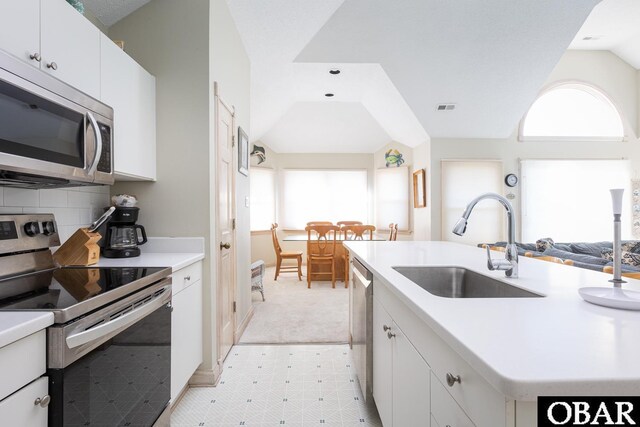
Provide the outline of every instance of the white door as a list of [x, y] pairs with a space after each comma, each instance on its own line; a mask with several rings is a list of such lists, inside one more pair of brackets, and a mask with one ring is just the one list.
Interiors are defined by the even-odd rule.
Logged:
[[0, 2], [0, 48], [14, 55], [20, 59], [31, 64], [35, 67], [39, 67], [38, 57], [34, 55], [40, 55], [40, 0], [21, 0], [19, 1], [4, 1]]
[[42, 53], [41, 69], [94, 97], [100, 100], [100, 31], [64, 0], [41, 0], [41, 47]]
[[233, 111], [218, 97], [216, 84], [216, 131], [217, 163], [216, 167], [217, 181], [217, 245], [219, 249], [218, 264], [218, 345], [219, 364], [223, 362], [234, 342], [235, 318], [234, 307], [235, 293], [235, 243], [233, 225], [234, 203], [234, 164], [233, 160], [234, 122]]

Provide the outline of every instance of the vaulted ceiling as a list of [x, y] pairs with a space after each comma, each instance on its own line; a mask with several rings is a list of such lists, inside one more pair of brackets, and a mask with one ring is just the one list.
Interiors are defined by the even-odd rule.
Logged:
[[[252, 0], [226, 0], [252, 63], [251, 141], [261, 140], [280, 152], [372, 152], [392, 139], [412, 147], [432, 137], [503, 138], [511, 133], [566, 49], [604, 49], [612, 51], [636, 68], [640, 68], [640, 1], [634, 0], [591, 0], [485, 0], [481, 2], [429, 0]], [[86, 6], [108, 27], [150, 0], [84, 0]], [[455, 104], [454, 110], [436, 111], [437, 104]], [[328, 74], [331, 69], [340, 69], [340, 75]]]
[[[383, 146], [385, 137], [413, 147], [431, 137], [504, 138], [511, 133], [598, 0], [487, 0], [480, 2], [427, 0], [405, 0], [398, 2], [383, 0], [331, 0], [320, 2], [313, 0], [227, 0], [252, 62], [252, 140], [260, 139], [278, 151], [326, 152], [332, 145], [326, 141], [342, 141], [348, 124], [352, 143], [340, 146], [371, 152]], [[362, 117], [362, 109], [338, 107], [340, 103], [359, 103], [380, 126], [373, 130]], [[440, 103], [456, 104], [453, 110], [437, 111]], [[351, 121], [342, 116], [349, 111], [359, 114], [358, 119]], [[343, 71], [337, 77], [327, 73], [332, 67]], [[329, 92], [336, 94], [329, 102], [323, 95]], [[318, 124], [307, 128], [299, 126], [302, 122]], [[357, 125], [363, 126], [361, 132], [352, 132]], [[312, 102], [323, 106], [311, 107]]]

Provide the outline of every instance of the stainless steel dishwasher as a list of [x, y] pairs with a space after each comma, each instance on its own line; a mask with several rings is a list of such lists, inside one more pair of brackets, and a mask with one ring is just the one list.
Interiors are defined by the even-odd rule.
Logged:
[[355, 257], [352, 262], [352, 285], [350, 289], [350, 341], [354, 363], [360, 386], [364, 399], [368, 401], [372, 394], [373, 360], [373, 335], [372, 331], [373, 313], [373, 275]]

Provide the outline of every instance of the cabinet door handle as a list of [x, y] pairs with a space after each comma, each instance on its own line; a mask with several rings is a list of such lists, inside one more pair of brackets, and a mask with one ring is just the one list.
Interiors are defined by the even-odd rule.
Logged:
[[191, 279], [190, 275], [186, 276], [184, 278], [185, 281], [190, 281]]
[[46, 63], [47, 68], [54, 70], [54, 71], [58, 69], [57, 63], [56, 62]]
[[386, 332], [392, 328], [386, 325], [383, 325], [383, 331]]
[[29, 57], [32, 60], [36, 60], [34, 61], [40, 62], [41, 60], [41, 56], [40, 54], [36, 52], [37, 53], [30, 54]]
[[454, 383], [461, 383], [461, 379], [459, 375], [454, 376], [453, 374], [449, 373], [446, 374], [446, 378], [447, 384], [451, 387], [452, 387], [456, 384]]
[[49, 395], [45, 395], [45, 396], [41, 398], [39, 397], [35, 399], [34, 404], [36, 406], [40, 406], [43, 408], [47, 407], [49, 404], [51, 399]]
[[387, 331], [387, 335], [388, 339], [391, 339], [397, 335], [389, 331], [388, 333]]
[[220, 246], [221, 251], [223, 249], [229, 249], [231, 248], [231, 244], [227, 242], [228, 243], [222, 243], [221, 241]]

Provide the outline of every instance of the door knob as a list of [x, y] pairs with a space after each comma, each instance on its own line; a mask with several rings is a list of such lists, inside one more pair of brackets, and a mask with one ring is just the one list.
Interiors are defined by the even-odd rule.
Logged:
[[34, 404], [34, 405], [38, 406], [38, 405], [42, 407], [43, 408], [47, 407], [49, 404], [51, 399], [49, 395], [45, 395], [45, 396], [41, 398], [39, 397], [35, 399]]
[[391, 329], [389, 326], [385, 325], [383, 325], [383, 331], [385, 331], [385, 332]]
[[57, 64], [56, 62], [46, 63], [47, 68], [54, 70], [57, 70], [58, 68]]
[[228, 243], [222, 243], [221, 241], [220, 246], [221, 251], [223, 249], [229, 249], [231, 248], [231, 244], [227, 242]]
[[41, 60], [41, 55], [38, 53], [34, 53], [29, 55], [29, 58], [38, 62], [42, 61]]
[[447, 384], [451, 387], [453, 387], [455, 383], [461, 383], [461, 379], [459, 375], [454, 376], [453, 374], [449, 373], [446, 374], [446, 378]]
[[388, 339], [391, 339], [396, 336], [396, 334], [389, 331], [388, 333], [387, 331], [387, 335]]

